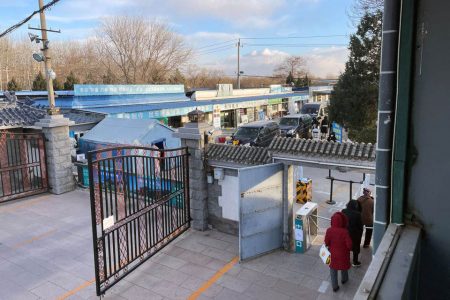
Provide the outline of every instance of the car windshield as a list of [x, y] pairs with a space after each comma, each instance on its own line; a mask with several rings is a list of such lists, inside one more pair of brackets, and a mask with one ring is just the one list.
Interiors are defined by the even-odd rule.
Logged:
[[280, 121], [280, 125], [293, 126], [297, 126], [298, 124], [299, 123], [297, 118], [282, 118]]
[[240, 127], [236, 132], [234, 135], [237, 138], [247, 138], [254, 139], [257, 137], [260, 130], [260, 128], [252, 127]]
[[302, 109], [301, 113], [304, 114], [318, 114], [318, 113], [320, 106], [321, 105], [305, 105]]

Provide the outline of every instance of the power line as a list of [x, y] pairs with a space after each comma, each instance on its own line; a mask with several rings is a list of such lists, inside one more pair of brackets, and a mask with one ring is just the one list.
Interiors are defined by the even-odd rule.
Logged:
[[254, 44], [250, 43], [246, 43], [245, 46], [270, 46], [289, 47], [316, 47], [335, 46], [345, 46], [348, 44], [336, 44], [338, 43], [332, 44], [333, 43], [329, 44], [282, 44], [270, 43]]
[[302, 36], [297, 36], [279, 37], [244, 37], [240, 39], [243, 39], [284, 39], [294, 39], [313, 38], [319, 38], [338, 37], [344, 37], [349, 36], [346, 34], [341, 34], [337, 35], [320, 35]]
[[201, 55], [213, 53], [222, 51], [234, 48], [236, 46], [232, 45], [226, 45], [224, 46], [210, 50], [202, 51], [198, 53], [197, 54]]
[[12, 32], [20, 27], [29, 21], [33, 16], [42, 12], [59, 2], [61, 0], [52, 0], [52, 1], [45, 5], [40, 9], [35, 11], [30, 15], [18, 23], [10, 27], [1, 33], [0, 34], [0, 38], [1, 38]]
[[221, 42], [211, 44], [207, 45], [197, 48], [197, 50], [206, 48], [213, 47], [217, 45], [219, 45], [231, 42], [234, 42], [238, 39], [236, 38], [234, 39], [233, 39]]

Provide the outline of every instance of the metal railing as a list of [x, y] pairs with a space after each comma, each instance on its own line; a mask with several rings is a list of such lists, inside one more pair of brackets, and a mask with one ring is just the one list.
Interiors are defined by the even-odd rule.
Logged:
[[88, 161], [90, 189], [96, 285], [96, 291], [99, 296], [152, 256], [190, 227], [188, 148], [164, 150], [142, 147], [134, 147], [130, 146], [92, 151], [88, 153]]
[[48, 189], [47, 172], [45, 154], [45, 144], [43, 134], [37, 133], [17, 133], [2, 131], [0, 134], [0, 203], [11, 200], [47, 191]]

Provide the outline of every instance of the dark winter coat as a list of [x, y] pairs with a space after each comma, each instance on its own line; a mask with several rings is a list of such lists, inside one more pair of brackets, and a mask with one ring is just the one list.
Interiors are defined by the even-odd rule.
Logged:
[[347, 217], [349, 222], [348, 227], [347, 226], [352, 242], [352, 251], [355, 253], [360, 253], [360, 248], [361, 240], [363, 232], [363, 224], [362, 222], [359, 203], [355, 200], [351, 200], [347, 205], [347, 208], [342, 211]]
[[350, 252], [352, 248], [352, 242], [349, 234], [347, 229], [348, 223], [347, 217], [341, 212], [336, 212], [331, 218], [331, 227], [327, 229], [325, 237], [325, 244], [328, 248], [331, 254], [331, 259], [330, 268], [337, 270], [348, 270], [350, 267]]
[[373, 221], [374, 205], [374, 201], [373, 197], [364, 195], [360, 197], [359, 197], [357, 201], [359, 202], [361, 209], [361, 214], [363, 225], [368, 226], [373, 226]]

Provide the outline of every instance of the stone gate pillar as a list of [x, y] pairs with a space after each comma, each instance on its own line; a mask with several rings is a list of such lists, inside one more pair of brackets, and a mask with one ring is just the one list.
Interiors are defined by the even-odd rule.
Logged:
[[204, 113], [198, 110], [194, 110], [188, 114], [190, 122], [183, 127], [178, 129], [178, 132], [174, 132], [174, 136], [180, 138], [182, 147], [187, 147], [190, 155], [189, 158], [189, 177], [190, 199], [190, 210], [192, 221], [192, 227], [196, 230], [204, 231], [208, 228], [207, 188], [206, 170], [205, 169], [203, 156], [204, 154], [205, 143], [204, 139], [205, 133], [213, 129], [213, 127], [204, 122]]
[[69, 126], [74, 122], [60, 115], [47, 115], [45, 118], [38, 121], [35, 126], [41, 127], [45, 137], [46, 156], [48, 179], [48, 183], [50, 188], [50, 192], [54, 194], [60, 194], [74, 190], [75, 186], [72, 171], [71, 149], [72, 145], [69, 136]]

